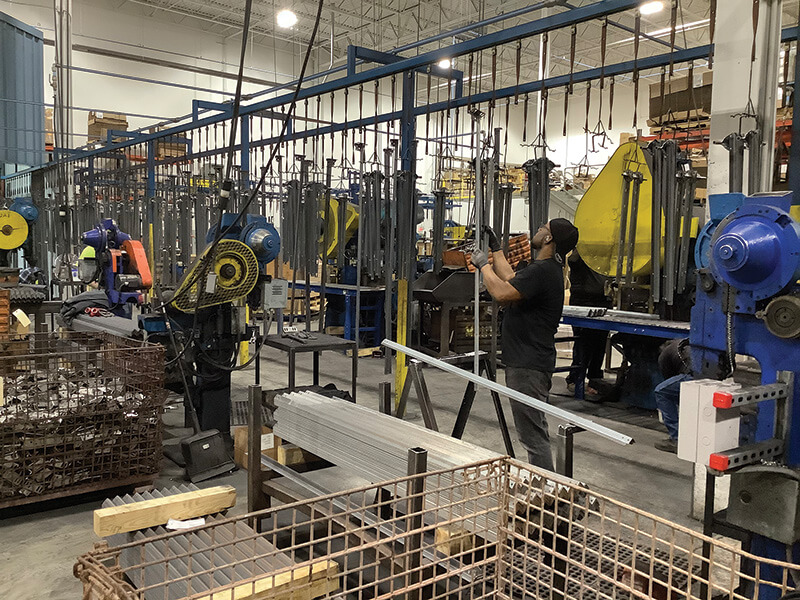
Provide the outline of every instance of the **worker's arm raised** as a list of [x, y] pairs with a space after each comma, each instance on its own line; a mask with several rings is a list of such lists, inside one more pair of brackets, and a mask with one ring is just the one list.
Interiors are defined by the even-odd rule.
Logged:
[[522, 296], [518, 290], [507, 281], [500, 278], [492, 269], [489, 265], [485, 265], [481, 270], [487, 290], [494, 299], [501, 303], [509, 303], [521, 300]]
[[502, 250], [498, 250], [492, 252], [492, 265], [494, 272], [502, 281], [507, 282], [514, 278], [515, 273], [512, 267], [511, 267]]

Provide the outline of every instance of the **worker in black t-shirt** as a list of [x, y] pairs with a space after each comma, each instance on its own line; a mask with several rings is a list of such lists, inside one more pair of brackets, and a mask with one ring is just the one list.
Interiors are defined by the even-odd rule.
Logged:
[[[498, 238], [490, 228], [485, 229], [493, 255], [493, 264], [489, 267], [487, 254], [479, 249], [472, 253], [471, 263], [482, 272], [487, 290], [495, 300], [506, 305], [501, 336], [503, 361], [506, 367], [506, 383], [509, 387], [544, 402], [548, 401], [552, 375], [556, 363], [555, 336], [561, 316], [564, 302], [564, 287], [563, 266], [565, 257], [576, 245], [579, 231], [567, 219], [557, 218], [541, 226], [531, 241], [531, 247], [539, 252], [532, 263], [515, 273], [504, 256]], [[512, 399], [512, 410], [519, 439], [527, 451], [530, 464], [549, 470], [554, 470], [547, 420], [542, 412]]]

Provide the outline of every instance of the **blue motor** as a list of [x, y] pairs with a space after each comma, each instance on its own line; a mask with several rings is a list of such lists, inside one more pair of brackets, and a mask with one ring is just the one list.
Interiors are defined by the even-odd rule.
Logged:
[[753, 300], [760, 300], [772, 297], [800, 278], [800, 226], [789, 216], [791, 193], [781, 196], [771, 193], [746, 198], [743, 205], [720, 222], [713, 235], [710, 249], [712, 274], [719, 283], [725, 283], [739, 291], [750, 294]]
[[261, 216], [248, 215], [247, 223], [245, 227], [242, 231], [240, 239], [252, 249], [262, 267], [271, 262], [277, 258], [280, 250], [280, 237], [274, 225]]
[[[274, 225], [261, 215], [245, 215], [243, 226], [240, 219], [235, 227], [230, 226], [237, 221], [235, 213], [224, 213], [222, 219], [222, 229], [227, 232], [224, 237], [228, 239], [235, 239], [244, 243], [253, 250], [262, 272], [264, 268], [278, 257], [280, 249], [280, 237]], [[206, 242], [211, 244], [217, 235], [218, 227], [215, 223], [209, 230], [206, 237]]]

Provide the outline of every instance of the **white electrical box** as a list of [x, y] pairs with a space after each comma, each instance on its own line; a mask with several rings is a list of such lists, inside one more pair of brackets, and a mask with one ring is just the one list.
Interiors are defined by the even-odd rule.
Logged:
[[705, 379], [681, 383], [679, 423], [678, 458], [707, 466], [711, 454], [737, 448], [739, 444], [740, 416], [740, 409], [717, 409], [713, 404], [714, 393], [718, 391], [737, 392], [741, 387], [731, 381], [725, 382]]
[[282, 309], [286, 304], [288, 297], [288, 290], [289, 282], [286, 280], [276, 279], [272, 279], [272, 281], [265, 284], [263, 298], [263, 305], [265, 310], [276, 309]]
[[678, 425], [679, 432], [678, 439], [677, 455], [680, 459], [694, 463], [697, 462], [697, 434], [699, 409], [698, 404], [699, 389], [703, 381], [683, 381], [680, 386], [679, 420]]

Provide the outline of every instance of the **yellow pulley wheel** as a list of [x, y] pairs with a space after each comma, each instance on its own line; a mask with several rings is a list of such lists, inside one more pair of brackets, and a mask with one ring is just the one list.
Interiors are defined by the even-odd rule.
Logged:
[[[208, 263], [210, 256], [209, 247], [184, 276], [172, 303], [174, 307], [183, 312], [191, 313], [199, 309], [235, 301], [248, 295], [256, 285], [259, 274], [259, 268], [255, 253], [245, 244], [237, 240], [222, 240], [217, 246], [214, 255], [213, 276]], [[200, 296], [198, 302], [198, 288], [200, 288]]]
[[5, 250], [12, 250], [20, 247], [27, 239], [29, 230], [27, 222], [19, 213], [8, 210], [2, 210], [0, 213], [0, 249]]

